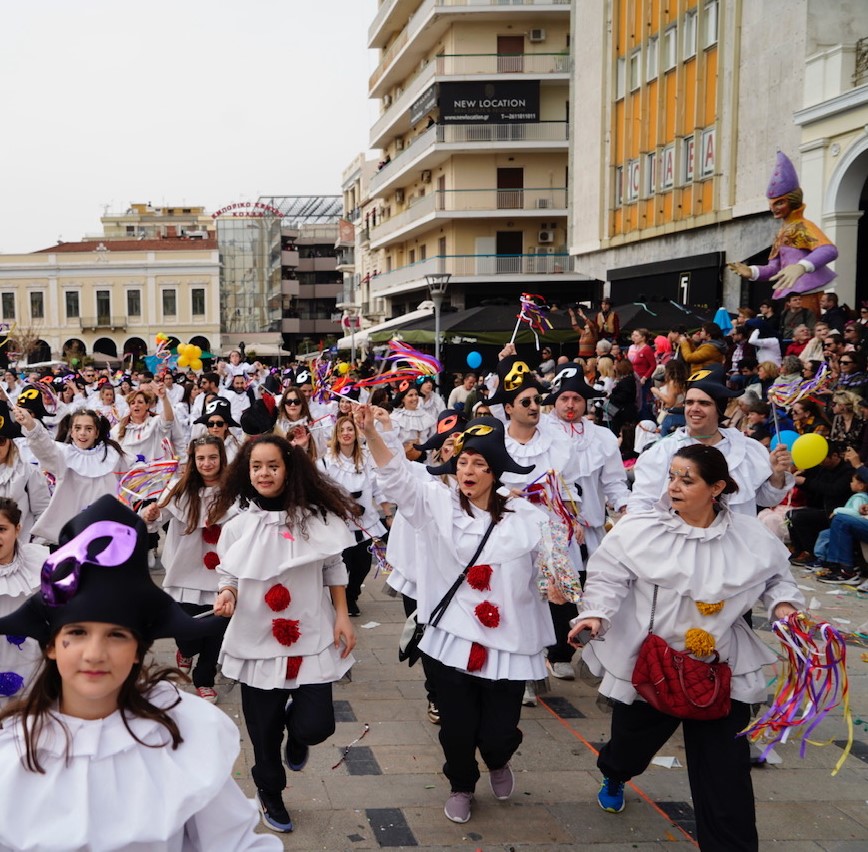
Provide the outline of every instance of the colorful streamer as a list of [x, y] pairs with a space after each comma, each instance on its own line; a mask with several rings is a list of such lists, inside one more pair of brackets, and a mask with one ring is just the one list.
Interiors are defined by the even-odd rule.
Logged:
[[522, 293], [520, 297], [520, 310], [517, 316], [517, 321], [511, 338], [509, 342], [514, 343], [519, 328], [522, 322], [527, 323], [535, 337], [537, 351], [540, 347], [539, 336], [551, 330], [553, 326], [547, 315], [549, 310], [543, 297], [538, 294]]
[[795, 379], [789, 382], [776, 383], [768, 390], [768, 398], [770, 402], [779, 407], [788, 408], [805, 397], [814, 394], [820, 394], [830, 389], [834, 381], [827, 364], [823, 363], [818, 370], [816, 376], [808, 380]]
[[766, 745], [760, 759], [765, 758], [775, 745], [786, 742], [791, 730], [802, 729], [799, 757], [804, 758], [808, 744], [820, 746], [829, 744], [814, 741], [810, 737], [833, 709], [841, 705], [849, 737], [832, 774], [836, 775], [849, 755], [853, 741], [853, 721], [849, 703], [849, 686], [846, 665], [846, 642], [841, 633], [827, 622], [814, 622], [805, 613], [797, 612], [773, 624], [772, 629], [783, 645], [786, 655], [784, 669], [779, 677], [776, 693], [768, 711], [739, 733], [755, 743], [761, 740]]
[[422, 376], [437, 376], [443, 369], [442, 364], [432, 356], [421, 352], [398, 340], [390, 340], [389, 345], [390, 353], [383, 359], [392, 364], [392, 369], [369, 378], [360, 380], [355, 383], [357, 387], [371, 387], [405, 380], [411, 382]]
[[179, 463], [178, 458], [166, 458], [142, 464], [138, 464], [125, 473], [121, 474], [118, 483], [118, 499], [128, 507], [133, 508], [143, 501], [158, 498], [163, 492], [178, 469]]
[[386, 544], [379, 538], [375, 537], [371, 539], [368, 549], [376, 563], [375, 568], [374, 577], [381, 573], [385, 576], [392, 572], [392, 568], [386, 558]]

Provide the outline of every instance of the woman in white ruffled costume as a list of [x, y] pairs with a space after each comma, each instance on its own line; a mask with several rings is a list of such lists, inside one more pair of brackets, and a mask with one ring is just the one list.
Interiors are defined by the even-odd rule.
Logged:
[[0, 497], [9, 498], [15, 502], [21, 514], [20, 522], [21, 526], [19, 537], [24, 543], [29, 542], [32, 528], [48, 507], [50, 500], [50, 495], [46, 478], [37, 466], [26, 461], [22, 457], [15, 439], [21, 439], [22, 435], [21, 429], [12, 418], [6, 403], [0, 401]]
[[397, 439], [404, 445], [405, 453], [410, 460], [417, 461], [425, 461], [425, 455], [414, 448], [413, 444], [425, 444], [434, 433], [436, 425], [436, 417], [421, 407], [419, 393], [415, 386], [405, 381], [394, 399], [394, 408], [390, 415]]
[[[750, 722], [751, 704], [765, 700], [768, 682], [762, 667], [775, 661], [775, 655], [750, 628], [742, 616], [759, 600], [773, 619], [785, 618], [805, 602], [791, 575], [786, 547], [757, 520], [728, 508], [726, 497], [739, 489], [720, 450], [700, 443], [679, 448], [669, 463], [667, 493], [652, 509], [631, 512], [610, 531], [589, 561], [582, 609], [569, 635], [575, 643], [581, 630], [588, 628], [593, 638], [584, 648], [583, 659], [593, 673], [601, 677], [600, 693], [614, 701], [611, 738], [601, 749], [597, 764], [604, 776], [597, 801], [604, 810], [618, 814], [624, 807], [624, 783], [644, 772], [656, 752], [682, 724], [699, 845], [704, 852], [754, 852], [758, 848], [753, 791], [750, 776], [749, 742], [737, 734]], [[726, 717], [715, 720], [682, 719], [662, 713], [638, 697], [631, 680], [641, 645], [651, 624], [653, 608], [653, 632], [678, 651], [687, 651], [700, 660], [716, 653], [732, 669], [731, 710]]]

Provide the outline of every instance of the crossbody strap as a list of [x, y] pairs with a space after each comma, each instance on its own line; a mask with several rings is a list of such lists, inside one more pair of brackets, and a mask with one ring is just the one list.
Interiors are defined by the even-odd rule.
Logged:
[[653, 632], [653, 628], [656, 608], [658, 591], [658, 587], [655, 583], [652, 601], [650, 621], [649, 630], [648, 629], [649, 634]]
[[476, 562], [484, 547], [492, 531], [496, 521], [492, 519], [473, 556], [462, 572], [438, 604], [432, 611], [427, 623], [436, 626], [470, 569]]

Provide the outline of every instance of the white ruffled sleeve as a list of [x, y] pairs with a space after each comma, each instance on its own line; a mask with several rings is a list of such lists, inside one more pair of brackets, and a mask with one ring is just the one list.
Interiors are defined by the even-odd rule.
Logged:
[[38, 461], [41, 468], [46, 471], [57, 475], [65, 472], [67, 467], [61, 444], [55, 442], [42, 423], [35, 421], [34, 426], [29, 432], [22, 429], [30, 449]]

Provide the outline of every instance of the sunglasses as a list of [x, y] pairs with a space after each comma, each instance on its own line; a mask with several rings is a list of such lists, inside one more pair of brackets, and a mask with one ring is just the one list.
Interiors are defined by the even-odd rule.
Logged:
[[300, 400], [296, 398], [297, 399], [287, 399], [285, 402], [286, 405], [301, 405], [301, 401]]
[[[117, 567], [127, 562], [134, 553], [137, 543], [137, 534], [135, 528], [113, 521], [98, 521], [50, 555], [43, 565], [40, 580], [41, 597], [47, 606], [54, 607], [67, 603], [75, 594], [79, 588], [81, 567], [84, 562], [103, 567]], [[94, 553], [93, 544], [98, 541], [107, 541], [103, 548]]]
[[841, 360], [838, 362], [842, 365], [851, 365], [855, 363], [854, 361], [850, 360]]
[[210, 420], [206, 422], [207, 428], [215, 428], [224, 427], [227, 423], [224, 421]]
[[524, 408], [529, 408], [533, 404], [539, 406], [542, 401], [542, 396], [538, 394], [531, 397], [526, 397], [517, 402]]

